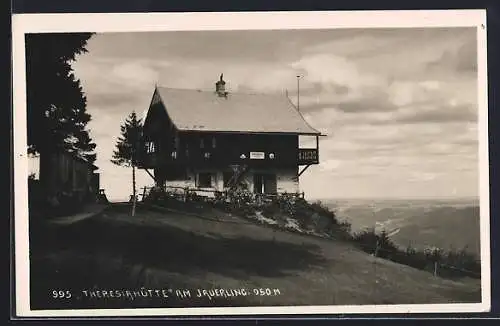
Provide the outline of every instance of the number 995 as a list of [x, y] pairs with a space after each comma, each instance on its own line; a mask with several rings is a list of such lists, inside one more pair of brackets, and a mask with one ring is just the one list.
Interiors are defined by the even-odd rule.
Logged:
[[53, 298], [58, 299], [68, 299], [72, 297], [71, 292], [67, 290], [66, 291], [60, 290], [53, 290], [52, 293]]

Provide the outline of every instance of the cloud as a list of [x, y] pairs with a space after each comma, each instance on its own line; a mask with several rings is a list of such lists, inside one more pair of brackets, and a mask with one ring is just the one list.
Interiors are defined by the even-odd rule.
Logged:
[[392, 121], [392, 123], [443, 123], [466, 122], [473, 122], [477, 121], [478, 115], [477, 110], [473, 110], [467, 105], [440, 107], [428, 110], [426, 109], [414, 110], [407, 114], [403, 114]]
[[176, 62], [183, 60], [194, 61], [202, 59], [208, 61], [230, 62], [235, 61], [242, 63], [251, 62], [279, 63], [296, 60], [301, 57], [306, 49], [333, 39], [346, 37], [346, 31], [340, 33], [330, 30], [319, 29], [315, 30], [272, 30], [262, 31], [256, 30], [234, 31], [183, 31], [161, 32], [111, 33], [100, 33], [90, 40], [89, 45], [95, 55], [104, 58], [117, 57], [135, 60], [139, 58], [155, 61], [161, 61], [168, 58]]
[[443, 70], [447, 69], [455, 71], [459, 73], [477, 73], [477, 45], [475, 40], [472, 39], [459, 46], [455, 48], [445, 50], [440, 57], [435, 60], [431, 61], [427, 64], [428, 69], [434, 69]]
[[383, 76], [379, 76], [361, 71], [354, 62], [344, 57], [326, 54], [316, 54], [304, 57], [300, 60], [291, 64], [291, 66], [300, 71], [303, 75], [303, 80], [301, 90], [301, 106], [304, 112], [319, 110], [326, 107], [331, 107], [347, 113], [360, 113], [386, 111], [392, 111], [397, 109], [396, 105], [391, 102], [386, 90], [389, 81]]
[[91, 92], [88, 98], [90, 105], [103, 108], [108, 107], [112, 108], [113, 107], [120, 108], [127, 104], [134, 103], [138, 103], [139, 100], [136, 94], [132, 93], [125, 93], [116, 91], [114, 92]]
[[[306, 113], [317, 111], [323, 112], [326, 110], [336, 110], [350, 114], [357, 114], [355, 113], [367, 114], [377, 112], [389, 112], [397, 110], [399, 108], [390, 101], [386, 93], [378, 92], [376, 91], [370, 94], [368, 90], [365, 96], [354, 96], [350, 97], [346, 96], [341, 96], [335, 101], [332, 99], [328, 101], [328, 95], [319, 94], [315, 96], [309, 96], [305, 97], [301, 96], [300, 101], [300, 106], [301, 112]], [[297, 103], [295, 98], [292, 94], [291, 98], [294, 103]]]
[[433, 98], [437, 96], [441, 96], [441, 94], [436, 87], [429, 87], [429, 84], [434, 86], [439, 85], [439, 81], [433, 81], [431, 82], [427, 81], [417, 82], [410, 80], [405, 81], [393, 81], [390, 85], [387, 90], [388, 95], [391, 101], [394, 105], [401, 106], [415, 105], [417, 103], [427, 102]]
[[465, 162], [470, 165], [470, 159], [477, 157], [478, 143], [470, 140], [475, 138], [475, 129], [465, 127], [460, 123], [442, 126], [438, 125], [429, 125], [421, 126], [409, 124], [405, 125], [387, 125], [382, 129], [373, 124], [344, 126], [338, 129], [334, 136], [320, 140], [320, 147], [323, 157], [333, 158], [346, 162], [346, 166], [358, 165], [356, 170], [360, 170], [359, 164], [369, 169], [376, 167], [385, 167], [389, 170], [403, 167], [417, 170], [425, 166], [429, 165], [436, 171], [452, 168], [450, 164], [442, 163], [463, 157]]
[[135, 60], [128, 62], [121, 59], [114, 60], [83, 56], [73, 65], [76, 75], [82, 80], [82, 86], [87, 97], [89, 111], [98, 116], [105, 112], [110, 113], [115, 112], [121, 116], [126, 115], [134, 110], [138, 112], [146, 110], [153, 92], [155, 82], [159, 80], [159, 72], [152, 67], [156, 66], [167, 67], [166, 63], [154, 64], [144, 60]]
[[371, 94], [367, 94], [366, 96], [357, 98], [352, 100], [347, 100], [343, 102], [337, 104], [336, 108], [346, 113], [355, 113], [378, 112], [396, 111], [399, 108], [389, 100], [387, 94], [380, 92], [374, 92]]
[[[300, 111], [312, 126], [328, 135], [320, 140], [321, 165], [310, 167], [301, 177], [301, 187], [312, 196], [391, 196], [446, 195], [454, 192], [458, 195], [477, 195], [477, 83], [474, 73], [476, 57], [474, 28], [423, 29], [356, 29], [276, 31], [253, 32], [249, 31], [160, 33], [116, 33], [95, 35], [89, 43], [89, 53], [80, 56], [75, 64], [76, 75], [81, 78], [93, 119], [89, 125], [98, 146], [98, 164], [101, 168], [103, 186], [113, 193], [129, 193], [129, 171], [115, 167], [109, 162], [121, 122], [133, 110], [140, 112], [148, 108], [155, 82], [167, 87], [201, 89], [212, 89], [220, 73], [224, 73], [230, 92], [259, 92], [284, 94], [287, 89], [290, 100], [295, 103], [297, 98], [297, 74], [300, 74]], [[301, 146], [315, 146], [315, 139], [301, 139]], [[142, 182], [152, 183], [147, 175]]]
[[353, 89], [360, 87], [368, 87], [379, 86], [384, 80], [378, 76], [367, 73], [362, 73], [358, 68], [355, 63], [344, 57], [331, 54], [317, 54], [301, 58], [299, 61], [291, 63], [292, 67], [303, 72], [305, 78], [309, 81], [323, 84], [326, 89], [340, 85]]
[[146, 64], [139, 62], [126, 62], [113, 65], [108, 78], [116, 79], [116, 82], [131, 88], [140, 89], [148, 88], [152, 83], [156, 82], [159, 78], [159, 74], [157, 70], [151, 67]]
[[410, 175], [410, 177], [408, 179], [409, 182], [414, 182], [431, 181], [435, 180], [439, 175], [438, 173], [420, 172], [412, 172]]

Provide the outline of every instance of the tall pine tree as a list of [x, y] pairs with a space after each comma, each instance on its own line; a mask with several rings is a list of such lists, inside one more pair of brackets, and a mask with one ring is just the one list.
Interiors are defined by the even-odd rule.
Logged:
[[87, 52], [86, 48], [87, 42], [91, 37], [93, 33], [45, 33], [43, 34], [27, 34], [25, 40], [26, 53], [28, 150], [29, 153], [40, 153], [41, 174], [46, 157], [45, 153], [49, 153], [55, 150], [75, 151], [93, 163], [97, 157], [94, 152], [96, 145], [92, 141], [86, 127], [92, 116], [86, 112], [87, 100], [79, 80], [75, 76], [71, 65], [78, 55]]
[[116, 144], [111, 161], [113, 163], [120, 166], [132, 167], [132, 186], [133, 198], [136, 199], [136, 185], [135, 170], [140, 161], [144, 147], [143, 132], [142, 125], [142, 121], [138, 119], [134, 110], [126, 119], [120, 127], [121, 133]]

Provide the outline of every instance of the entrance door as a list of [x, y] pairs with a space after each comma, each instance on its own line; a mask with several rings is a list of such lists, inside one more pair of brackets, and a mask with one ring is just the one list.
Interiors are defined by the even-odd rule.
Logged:
[[264, 190], [263, 187], [264, 182], [263, 179], [263, 175], [261, 174], [254, 174], [254, 193], [258, 194], [262, 194]]
[[269, 194], [276, 194], [277, 192], [277, 179], [275, 174], [268, 174], [264, 175], [264, 193]]
[[274, 174], [269, 174], [265, 173], [267, 174], [254, 174], [254, 193], [260, 194], [264, 193], [265, 194], [276, 194], [277, 192], [277, 182], [276, 175]]

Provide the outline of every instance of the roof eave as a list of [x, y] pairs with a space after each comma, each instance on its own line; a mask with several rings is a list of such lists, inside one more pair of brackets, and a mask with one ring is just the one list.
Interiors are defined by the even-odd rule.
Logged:
[[324, 135], [319, 132], [303, 132], [281, 131], [254, 131], [232, 130], [206, 130], [194, 129], [180, 128], [176, 128], [180, 132], [188, 132], [215, 133], [223, 133], [228, 134], [228, 133], [251, 134], [271, 134], [294, 135], [299, 135], [320, 136], [327, 136], [325, 135]]

